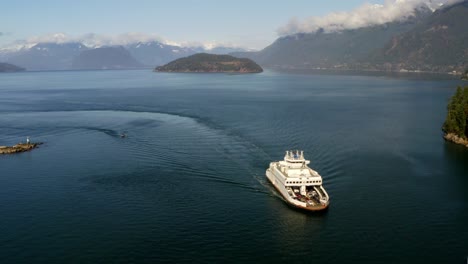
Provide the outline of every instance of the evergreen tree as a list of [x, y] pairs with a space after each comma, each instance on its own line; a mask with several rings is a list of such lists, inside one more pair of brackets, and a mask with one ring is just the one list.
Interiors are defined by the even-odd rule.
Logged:
[[468, 136], [468, 125], [467, 127], [468, 119], [468, 86], [463, 89], [461, 87], [457, 87], [455, 95], [451, 98], [447, 108], [447, 117], [443, 127], [444, 133], [453, 133], [460, 137], [467, 138]]

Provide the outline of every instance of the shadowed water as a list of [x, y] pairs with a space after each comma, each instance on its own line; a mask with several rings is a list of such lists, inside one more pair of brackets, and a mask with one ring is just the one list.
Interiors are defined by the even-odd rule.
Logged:
[[[194, 74], [168, 74], [145, 71], [71, 71], [67, 72], [30, 72], [0, 75], [0, 145], [9, 145], [25, 140], [26, 136], [46, 144], [31, 152], [0, 157], [0, 255], [3, 263], [134, 262], [187, 262], [222, 263], [247, 261], [265, 263], [293, 262], [322, 263], [461, 263], [468, 254], [468, 150], [443, 141], [441, 129], [447, 101], [460, 81], [454, 80], [392, 78], [374, 76], [293, 74], [270, 72], [252, 75]], [[331, 197], [330, 209], [324, 213], [312, 214], [290, 209], [263, 176], [270, 161], [282, 159], [286, 149], [303, 149], [311, 164], [324, 177], [324, 185]]]

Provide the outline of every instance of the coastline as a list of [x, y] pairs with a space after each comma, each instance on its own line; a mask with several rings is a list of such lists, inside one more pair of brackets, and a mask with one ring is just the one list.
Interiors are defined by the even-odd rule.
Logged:
[[424, 79], [425, 78], [437, 79], [450, 80], [459, 80], [459, 76], [446, 72], [434, 72], [412, 71], [402, 72], [404, 71], [373, 70], [361, 69], [358, 70], [354, 69], [327, 69], [323, 68], [319, 69], [305, 68], [292, 68], [270, 67], [264, 66], [265, 69], [274, 71], [279, 72], [294, 73], [303, 74], [318, 74], [341, 75], [371, 76], [385, 77], [408, 78]]
[[456, 144], [462, 145], [468, 148], [468, 139], [465, 139], [458, 136], [452, 133], [448, 133], [444, 135], [444, 139], [448, 141], [452, 142]]
[[13, 146], [0, 146], [0, 155], [3, 154], [11, 154], [24, 152], [29, 151], [33, 149], [38, 148], [38, 146], [42, 144], [42, 143], [19, 143]]

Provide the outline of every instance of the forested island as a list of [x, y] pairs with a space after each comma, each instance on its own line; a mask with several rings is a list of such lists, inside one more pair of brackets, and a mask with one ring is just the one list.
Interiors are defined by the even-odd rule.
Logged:
[[468, 148], [468, 128], [467, 124], [468, 118], [468, 86], [463, 88], [459, 86], [456, 91], [455, 95], [451, 98], [447, 108], [447, 115], [446, 120], [443, 126], [443, 130], [445, 133], [444, 138], [449, 141], [459, 144], [464, 145]]
[[25, 69], [12, 64], [6, 63], [0, 63], [0, 72], [15, 72], [24, 71]]
[[175, 60], [163, 66], [156, 67], [154, 71], [161, 72], [206, 72], [211, 73], [215, 72], [230, 73], [261, 73], [263, 70], [258, 64], [251, 60], [246, 58], [238, 58], [228, 55], [221, 55], [202, 53], [201, 53]]

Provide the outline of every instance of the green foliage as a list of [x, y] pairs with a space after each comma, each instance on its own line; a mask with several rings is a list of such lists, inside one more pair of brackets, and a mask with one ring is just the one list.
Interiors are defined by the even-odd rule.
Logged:
[[264, 70], [257, 64], [250, 59], [242, 58], [238, 58], [228, 55], [218, 55], [212, 54], [201, 53], [175, 60], [163, 66], [157, 67], [155, 71], [172, 72], [261, 72]]
[[447, 117], [445, 122], [443, 126], [443, 131], [446, 133], [453, 133], [463, 138], [468, 138], [468, 128], [467, 124], [468, 120], [468, 85], [464, 88], [460, 87], [457, 88], [455, 95], [451, 98], [447, 108]]
[[463, 80], [468, 80], [468, 68], [464, 73], [461, 78]]
[[453, 5], [448, 5], [433, 12], [428, 9], [418, 9], [412, 18], [402, 21], [395, 21], [379, 25], [332, 32], [320, 30], [313, 33], [302, 33], [281, 37], [272, 44], [259, 52], [237, 53], [242, 56], [246, 56], [265, 66], [285, 68], [316, 68], [354, 70], [371, 70], [398, 71], [402, 69], [435, 72], [447, 72], [458, 71], [468, 66], [468, 54], [467, 50], [468, 42], [468, 1], [466, 0]]

